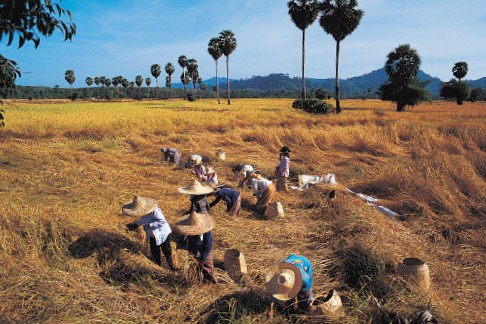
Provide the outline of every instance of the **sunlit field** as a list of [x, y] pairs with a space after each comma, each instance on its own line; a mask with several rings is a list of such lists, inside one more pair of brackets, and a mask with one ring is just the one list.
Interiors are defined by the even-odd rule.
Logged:
[[[405, 318], [418, 311], [429, 310], [442, 323], [486, 323], [486, 240], [486, 103], [466, 103], [462, 105], [439, 101], [396, 112], [394, 104], [375, 100], [343, 100], [341, 115], [317, 116], [293, 109], [291, 99], [234, 99], [231, 105], [220, 104], [213, 99], [190, 102], [179, 100], [122, 102], [4, 101], [6, 127], [0, 129], [0, 322], [262, 322], [267, 320], [268, 298], [264, 283], [266, 270], [292, 253], [307, 255], [314, 267], [314, 296], [325, 296], [330, 289], [336, 289], [343, 300], [344, 314], [339, 323], [381, 322], [395, 315]], [[174, 273], [153, 263], [142, 231], [128, 232], [124, 225], [136, 219], [121, 214], [121, 207], [137, 195], [155, 197], [170, 223], [175, 223], [189, 207], [189, 198], [176, 190], [194, 179], [190, 169], [177, 169], [163, 161], [160, 147], [178, 147], [185, 159], [194, 152], [203, 155], [205, 165], [216, 168], [221, 183], [235, 185], [232, 168], [249, 162], [270, 179], [278, 162], [278, 151], [283, 144], [291, 148], [291, 182], [296, 185], [298, 174], [322, 175], [334, 172], [337, 182], [337, 199], [329, 206], [326, 197], [332, 186], [318, 185], [302, 192], [276, 193], [285, 208], [285, 218], [266, 221], [252, 211], [251, 206], [255, 201], [250, 190], [242, 190], [242, 211], [239, 218], [231, 220], [221, 202], [210, 211], [215, 220], [213, 258], [222, 260], [226, 249], [237, 248], [245, 254], [249, 274], [239, 282], [234, 282], [220, 265], [216, 270], [221, 283], [216, 285], [202, 284], [195, 280], [190, 260], [182, 250], [178, 251], [181, 269]], [[398, 263], [404, 257], [416, 257], [428, 262], [432, 287], [426, 293], [409, 284], [394, 272]], [[346, 192], [346, 188], [378, 198], [380, 204], [401, 215], [394, 220]], [[301, 316], [292, 320], [321, 322], [326, 319]], [[217, 160], [215, 153], [218, 149], [226, 152], [226, 160]], [[274, 322], [286, 322], [286, 317], [276, 315]]]

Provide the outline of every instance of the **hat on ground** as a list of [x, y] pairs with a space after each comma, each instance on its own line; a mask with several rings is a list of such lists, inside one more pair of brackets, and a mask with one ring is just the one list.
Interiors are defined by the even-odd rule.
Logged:
[[291, 151], [288, 146], [283, 146], [280, 150], [280, 152], [285, 153], [290, 153]]
[[151, 212], [157, 208], [157, 203], [155, 199], [147, 197], [135, 196], [132, 202], [127, 204], [122, 207], [122, 213], [126, 215], [133, 216], [140, 216], [145, 215]]
[[215, 190], [209, 186], [203, 185], [198, 181], [194, 180], [188, 185], [189, 186], [177, 188], [180, 193], [196, 195], [203, 195], [211, 193]]
[[279, 300], [284, 301], [294, 298], [299, 292], [302, 286], [302, 275], [298, 267], [291, 263], [286, 262], [282, 262], [278, 265], [278, 269], [275, 271], [267, 273], [265, 283], [268, 290], [271, 295], [275, 298]]
[[173, 231], [180, 234], [188, 236], [194, 236], [203, 234], [211, 230], [214, 226], [214, 222], [213, 218], [209, 215], [200, 213], [193, 212], [191, 214], [185, 215], [183, 219], [179, 221], [174, 225], [172, 227]]

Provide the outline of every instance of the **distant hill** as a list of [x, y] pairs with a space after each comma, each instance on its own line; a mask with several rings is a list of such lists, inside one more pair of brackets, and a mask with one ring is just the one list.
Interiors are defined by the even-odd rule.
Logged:
[[[231, 79], [231, 90], [253, 90], [265, 92], [268, 91], [299, 91], [301, 88], [301, 78], [297, 77], [289, 77], [288, 74], [279, 73], [275, 73], [267, 76], [256, 76], [239, 80]], [[344, 97], [356, 97], [370, 92], [374, 93], [378, 90], [381, 84], [385, 83], [388, 79], [384, 67], [362, 75], [346, 79], [340, 79], [341, 92]], [[306, 78], [306, 85], [308, 90], [320, 88], [326, 89], [330, 92], [334, 92], [335, 78], [318, 79], [314, 78]], [[430, 80], [430, 82], [425, 88], [430, 91], [434, 97], [438, 97], [441, 84], [441, 80], [426, 73], [420, 70], [418, 76], [421, 81]], [[472, 88], [480, 87], [486, 89], [486, 77], [476, 80], [468, 80]], [[215, 86], [216, 82], [216, 78], [211, 78], [204, 81], [205, 84], [210, 87]], [[226, 78], [219, 78], [219, 85], [221, 89], [225, 89], [226, 85]], [[172, 86], [175, 88], [183, 87], [181, 83]]]

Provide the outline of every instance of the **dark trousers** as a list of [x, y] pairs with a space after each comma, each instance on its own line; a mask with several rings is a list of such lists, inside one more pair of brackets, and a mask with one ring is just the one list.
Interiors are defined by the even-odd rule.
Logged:
[[172, 258], [172, 252], [170, 243], [172, 234], [170, 234], [167, 238], [162, 244], [158, 246], [156, 245], [156, 241], [154, 237], [150, 237], [150, 247], [151, 253], [155, 261], [158, 265], [161, 265], [161, 255], [160, 251], [161, 249], [166, 259], [170, 269], [174, 269], [174, 266]]

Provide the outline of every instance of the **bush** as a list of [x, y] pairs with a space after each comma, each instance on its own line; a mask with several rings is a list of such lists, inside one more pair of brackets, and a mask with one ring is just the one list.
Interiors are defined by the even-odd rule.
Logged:
[[196, 98], [192, 92], [188, 92], [186, 96], [188, 101], [196, 101]]
[[315, 114], [328, 114], [334, 112], [334, 107], [330, 104], [323, 101], [322, 100], [313, 98], [314, 99], [306, 99], [304, 102], [302, 99], [298, 99], [293, 102], [292, 107], [296, 109], [301, 109], [307, 112]]

